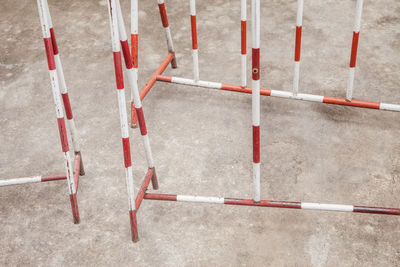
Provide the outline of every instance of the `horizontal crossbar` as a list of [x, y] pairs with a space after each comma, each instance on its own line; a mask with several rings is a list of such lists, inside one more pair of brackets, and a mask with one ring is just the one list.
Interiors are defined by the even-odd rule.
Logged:
[[368, 213], [373, 214], [396, 215], [400, 215], [400, 209], [396, 208], [373, 207], [365, 206], [346, 205], [336, 204], [311, 203], [303, 202], [278, 201], [270, 200], [262, 200], [259, 202], [255, 202], [251, 199], [224, 198], [214, 197], [195, 196], [185, 195], [157, 194], [147, 193], [143, 195], [145, 199], [169, 201], [188, 202], [206, 203], [247, 206], [266, 207], [301, 209], [328, 211], [341, 211], [345, 212]]
[[[308, 94], [300, 94], [295, 95], [291, 92], [287, 91], [266, 89], [260, 88], [260, 94], [265, 96], [269, 96], [314, 102], [349, 106], [365, 108], [400, 112], [400, 105], [366, 101], [360, 100], [355, 100], [349, 101], [344, 98], [331, 97], [318, 95]], [[179, 77], [160, 75], [156, 76], [157, 81], [169, 82], [179, 84], [194, 86], [210, 88], [238, 92], [251, 94], [252, 92], [251, 87], [244, 87], [237, 85], [225, 84], [216, 82], [204, 81], [196, 81], [192, 79], [188, 79]]]
[[[47, 182], [52, 181], [65, 180], [66, 178], [66, 174], [57, 174], [53, 175], [45, 175], [29, 177], [25, 177], [0, 180], [0, 187], [4, 186], [15, 185], [31, 183]], [[78, 190], [79, 177], [80, 173], [80, 165], [81, 157], [79, 153], [78, 152], [75, 156], [74, 165], [74, 180], [76, 184], [77, 190]]]
[[0, 187], [3, 186], [14, 185], [30, 183], [46, 182], [51, 181], [61, 180], [66, 179], [66, 175], [64, 174], [59, 174], [55, 175], [47, 175], [30, 177], [16, 178], [10, 179], [0, 180]]

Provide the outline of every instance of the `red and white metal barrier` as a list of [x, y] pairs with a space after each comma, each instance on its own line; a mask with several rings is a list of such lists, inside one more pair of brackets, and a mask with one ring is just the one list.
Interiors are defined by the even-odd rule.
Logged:
[[[265, 200], [261, 200], [260, 183], [260, 96], [270, 96], [298, 100], [348, 106], [395, 111], [400, 112], [400, 105], [366, 101], [299, 93], [300, 54], [302, 30], [303, 0], [298, 0], [297, 5], [296, 36], [295, 41], [293, 91], [285, 91], [260, 88], [260, 0], [251, 0], [252, 25], [251, 29], [252, 37], [252, 87], [246, 86], [246, 49], [246, 0], [241, 0], [241, 84], [237, 85], [199, 80], [197, 33], [195, 0], [188, 0], [190, 4], [191, 28], [193, 67], [194, 79], [162, 75], [167, 66], [175, 60], [175, 54], [172, 48], [172, 41], [168, 23], [165, 4], [163, 0], [157, 0], [163, 26], [166, 32], [169, 53], [139, 93], [137, 89], [137, 76], [132, 75], [129, 60], [129, 50], [123, 24], [122, 15], [117, 0], [108, 0], [112, 2], [116, 1], [118, 6], [118, 19], [121, 41], [130, 84], [132, 89], [134, 104], [139, 120], [139, 125], [144, 138], [146, 133], [141, 101], [146, 96], [157, 81], [186, 85], [224, 90], [243, 93], [252, 94], [253, 170], [253, 199], [227, 198], [181, 195], [155, 194], [147, 192], [150, 181], [154, 180], [155, 170], [149, 162], [151, 157], [147, 156], [149, 168], [136, 197], [134, 207], [130, 199], [130, 206], [136, 208], [136, 212], [140, 207], [143, 199], [200, 203], [208, 203], [265, 207], [289, 208], [328, 211], [340, 211], [360, 213], [395, 215], [400, 215], [400, 209], [379, 207], [347, 205]], [[358, 0], [357, 5], [357, 13], [355, 33], [358, 33], [362, 1]], [[351, 66], [355, 66], [355, 57], [358, 39], [354, 39], [351, 60]], [[131, 8], [131, 16], [137, 18], [137, 8]], [[146, 152], [150, 151], [150, 146], [145, 139]], [[132, 28], [138, 28], [135, 23]]]
[[297, 202], [283, 201], [265, 200], [255, 201], [251, 199], [224, 198], [214, 197], [195, 196], [185, 195], [156, 194], [155, 194], [147, 193], [144, 196], [145, 199], [171, 201], [186, 202], [209, 203], [215, 204], [238, 205], [246, 206], [267, 207], [286, 208], [297, 209], [302, 209], [326, 211], [340, 211], [345, 212], [366, 213], [377, 214], [396, 215], [400, 215], [400, 209], [396, 208], [375, 207], [361, 206], [337, 204], [312, 203], [306, 202]]
[[[72, 112], [62, 69], [61, 61], [59, 57], [58, 50], [51, 19], [47, 0], [37, 0], [38, 9], [43, 37], [48, 66], [50, 81], [55, 107], [61, 145], [64, 157], [65, 174], [48, 175], [0, 180], [0, 186], [19, 185], [29, 183], [35, 183], [62, 180], [66, 179], [67, 182], [74, 223], [79, 223], [79, 214], [77, 200], [77, 196], [79, 176], [84, 174], [83, 165], [79, 148], [76, 128], [73, 119]], [[73, 146], [75, 151], [74, 164], [72, 162], [69, 152], [68, 138], [65, 124], [64, 113], [64, 108], [68, 119], [73, 142]], [[62, 91], [60, 94], [60, 82]], [[64, 101], [61, 101], [61, 94]]]

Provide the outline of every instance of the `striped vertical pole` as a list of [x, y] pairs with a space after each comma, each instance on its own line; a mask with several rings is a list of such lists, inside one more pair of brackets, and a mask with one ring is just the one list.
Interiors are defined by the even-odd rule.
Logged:
[[354, 82], [355, 70], [357, 54], [359, 35], [361, 21], [363, 2], [363, 0], [357, 0], [356, 8], [355, 23], [354, 21], [353, 35], [351, 52], [349, 68], [349, 74], [348, 78], [346, 94], [346, 98], [348, 101], [352, 101]]
[[53, 98], [55, 105], [57, 119], [61, 143], [62, 149], [64, 156], [64, 160], [66, 173], [66, 177], [68, 185], [68, 190], [70, 197], [70, 201], [73, 215], [74, 223], [79, 223], [79, 215], [76, 194], [76, 185], [73, 178], [73, 168], [71, 159], [69, 154], [69, 150], [68, 139], [66, 130], [64, 117], [64, 113], [61, 100], [55, 60], [54, 59], [54, 54], [53, 50], [49, 24], [48, 19], [46, 15], [46, 5], [45, 0], [37, 0], [39, 15], [41, 24], [47, 59], [49, 72]]
[[[138, 0], [131, 0], [131, 45], [132, 57], [131, 57], [133, 65], [133, 71], [136, 77], [136, 82], [137, 84], [138, 76]], [[134, 96], [134, 90], [132, 86], [131, 89], [131, 127], [136, 127], [137, 125], [137, 116], [135, 110], [133, 94]]]
[[[147, 131], [142, 105], [140, 98], [137, 81], [137, 67], [135, 72], [133, 65], [132, 58], [129, 50], [129, 46], [127, 38], [125, 26], [119, 0], [116, 0], [117, 6], [119, 36], [123, 54], [126, 67], [127, 71], [128, 79], [131, 89], [133, 95], [134, 105], [137, 116], [142, 137], [146, 153], [146, 157], [149, 169], [154, 168], [154, 164], [152, 154], [149, 138]], [[155, 175], [153, 175], [152, 180], [153, 188], [158, 190], [158, 185], [157, 180]], [[137, 24], [135, 27], [137, 28]]]
[[303, 0], [298, 0], [297, 3], [297, 10], [296, 31], [295, 47], [294, 64], [294, 68], [293, 89], [293, 94], [297, 96], [299, 85], [299, 81], [300, 61], [301, 44], [302, 28], [303, 8]]
[[252, 102], [253, 144], [253, 174], [254, 196], [253, 198], [255, 202], [260, 202], [260, 0], [252, 0]]
[[197, 33], [196, 12], [196, 5], [195, 0], [190, 0], [190, 13], [191, 23], [192, 43], [192, 48], [193, 66], [194, 80], [197, 82], [199, 79], [199, 71], [198, 54]]
[[52, 44], [57, 73], [59, 85], [67, 119], [71, 136], [73, 147], [75, 154], [80, 154], [80, 175], [84, 175], [84, 170], [82, 158], [80, 152], [80, 148], [78, 140], [79, 139], [74, 120], [68, 93], [67, 87], [64, 76], [63, 69], [60, 57], [57, 43], [50, 13], [47, 0], [44, 1], [47, 20], [49, 25]]
[[131, 227], [132, 241], [137, 242], [138, 240], [138, 235], [136, 217], [135, 199], [134, 190], [134, 183], [133, 179], [129, 135], [127, 113], [125, 103], [125, 92], [124, 87], [122, 66], [118, 27], [117, 15], [117, 4], [115, 0], [106, 0], [108, 5], [108, 10], [110, 23], [112, 46], [116, 79], [118, 102], [123, 150], [126, 179], [126, 183], [128, 196], [129, 212]]
[[[170, 53], [175, 54], [175, 52], [171, 35], [171, 32], [169, 26], [168, 19], [165, 6], [164, 0], [157, 0], [161, 19], [164, 29], [167, 41], [168, 51]], [[172, 69], [173, 68], [177, 68], [177, 66], [175, 55], [171, 62]]]
[[247, 26], [246, 27], [247, 19], [247, 1], [245, 0], [241, 0], [241, 86], [246, 88], [247, 84], [247, 40], [246, 36]]

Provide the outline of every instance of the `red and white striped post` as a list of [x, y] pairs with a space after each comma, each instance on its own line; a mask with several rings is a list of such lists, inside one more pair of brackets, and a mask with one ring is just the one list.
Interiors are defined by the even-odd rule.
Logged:
[[167, 43], [168, 48], [168, 52], [173, 54], [174, 56], [174, 57], [171, 62], [171, 67], [173, 68], [177, 68], [176, 58], [175, 57], [175, 52], [172, 38], [167, 15], [164, 0], [157, 0], [161, 19], [163, 27], [165, 32]]
[[120, 120], [124, 160], [128, 198], [132, 240], [137, 243], [138, 237], [136, 215], [134, 185], [132, 169], [129, 134], [128, 129], [128, 121], [125, 103], [125, 92], [124, 87], [122, 66], [121, 57], [118, 28], [118, 23], [117, 19], [118, 15], [117, 10], [117, 4], [115, 0], [107, 0], [111, 34], [113, 56], [116, 79], [118, 101]]
[[190, 15], [191, 23], [192, 43], [192, 47], [193, 67], [194, 78], [195, 82], [199, 82], [199, 69], [198, 54], [197, 33], [196, 12], [196, 5], [195, 0], [190, 0]]
[[[133, 71], [136, 78], [136, 82], [138, 79], [138, 0], [131, 0], [131, 49], [132, 57], [131, 57], [133, 65]], [[131, 126], [133, 128], [137, 126], [137, 118], [135, 110], [133, 95], [134, 95], [133, 88], [131, 87]]]
[[346, 96], [346, 100], [351, 101], [352, 100], [354, 84], [355, 71], [357, 54], [359, 35], [361, 20], [363, 4], [363, 0], [357, 0], [356, 8], [355, 23], [354, 21], [353, 35], [351, 52], [349, 68], [349, 73], [347, 85]]
[[246, 27], [247, 21], [247, 1], [245, 0], [241, 0], [241, 86], [246, 88], [247, 84], [247, 33], [247, 25]]
[[59, 86], [55, 60], [54, 59], [54, 50], [53, 50], [49, 24], [47, 16], [46, 0], [37, 0], [39, 15], [41, 24], [47, 59], [52, 90], [56, 111], [57, 120], [64, 159], [66, 172], [66, 177], [68, 185], [68, 188], [72, 210], [73, 215], [74, 223], [79, 223], [79, 216], [76, 193], [76, 185], [73, 178], [73, 167], [71, 159], [69, 154], [69, 150], [68, 139], [65, 124], [63, 107], [61, 102]]
[[302, 28], [303, 7], [303, 0], [298, 0], [297, 3], [297, 9], [296, 30], [295, 48], [294, 63], [294, 68], [293, 89], [293, 95], [297, 96], [299, 85], [299, 81], [300, 61], [301, 44]]
[[80, 175], [84, 175], [84, 170], [82, 158], [80, 151], [79, 141], [78, 140], [79, 138], [75, 124], [73, 116], [70, 102], [69, 98], [68, 91], [64, 76], [63, 69], [60, 57], [57, 43], [55, 35], [51, 17], [48, 5], [47, 0], [44, 1], [45, 6], [46, 14], [49, 26], [54, 56], [59, 84], [63, 101], [65, 111], [68, 123], [75, 155], [80, 154]]
[[[140, 98], [137, 81], [137, 67], [135, 72], [133, 65], [131, 55], [129, 50], [129, 46], [128, 42], [122, 13], [120, 5], [119, 0], [116, 0], [117, 5], [118, 21], [119, 35], [125, 63], [127, 71], [128, 79], [131, 89], [133, 95], [134, 105], [137, 116], [139, 122], [139, 126], [143, 140], [144, 146], [146, 153], [146, 157], [149, 169], [153, 169], [152, 184], [154, 189], [158, 189], [158, 184], [157, 179], [155, 174], [154, 165], [150, 143], [143, 111], [142, 104]], [[139, 25], [135, 25], [136, 28]]]
[[252, 8], [251, 6], [252, 14], [252, 102], [253, 144], [253, 173], [254, 195], [253, 199], [256, 202], [260, 201], [260, 0], [252, 0]]

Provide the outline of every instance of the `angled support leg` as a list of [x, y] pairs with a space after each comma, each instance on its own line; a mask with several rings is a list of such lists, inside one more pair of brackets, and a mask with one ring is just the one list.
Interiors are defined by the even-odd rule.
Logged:
[[81, 153], [80, 154], [79, 137], [76, 128], [68, 93], [68, 91], [64, 76], [63, 69], [60, 57], [57, 43], [54, 30], [50, 13], [48, 5], [47, 0], [44, 1], [45, 6], [46, 16], [49, 27], [54, 57], [60, 89], [64, 107], [68, 123], [69, 129], [71, 135], [72, 143], [75, 155], [80, 155], [80, 175], [82, 176], [85, 174], [84, 169]]
[[134, 183], [132, 169], [129, 134], [128, 129], [128, 121], [125, 100], [125, 93], [122, 67], [120, 45], [119, 41], [118, 22], [117, 18], [118, 16], [118, 0], [105, 0], [107, 1], [110, 24], [113, 55], [117, 89], [118, 101], [120, 120], [125, 169], [127, 190], [129, 202], [129, 213], [131, 229], [132, 241], [136, 242], [139, 240], [137, 228], [135, 202]]
[[[117, 7], [118, 21], [119, 37], [121, 45], [128, 77], [128, 81], [131, 88], [131, 92], [133, 93], [133, 97], [135, 109], [139, 123], [139, 126], [143, 141], [146, 153], [146, 157], [149, 169], [154, 169], [154, 165], [150, 143], [145, 120], [141, 101], [138, 88], [136, 72], [133, 67], [132, 57], [130, 53], [124, 22], [120, 5], [118, 0], [116, 1]], [[158, 183], [155, 174], [152, 180], [152, 184], [154, 189], [158, 189]]]
[[79, 214], [76, 193], [76, 185], [73, 176], [73, 167], [69, 152], [68, 138], [65, 125], [64, 112], [60, 95], [59, 83], [54, 55], [54, 50], [51, 37], [47, 13], [47, 4], [46, 0], [37, 0], [38, 8], [42, 31], [45, 47], [52, 90], [56, 111], [57, 120], [64, 159], [68, 188], [73, 215], [74, 223], [79, 223]]

